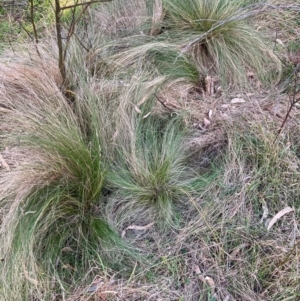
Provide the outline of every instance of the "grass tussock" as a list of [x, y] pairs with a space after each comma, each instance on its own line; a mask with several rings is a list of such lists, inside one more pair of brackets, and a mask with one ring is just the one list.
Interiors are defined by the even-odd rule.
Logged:
[[[120, 30], [121, 37], [115, 38], [113, 29], [110, 35], [111, 41], [106, 45], [93, 50], [95, 55], [102, 60], [106, 60], [116, 67], [120, 67], [127, 71], [142, 61], [146, 68], [150, 68], [166, 75], [169, 80], [179, 77], [194, 84], [194, 87], [201, 87], [203, 79], [208, 75], [217, 75], [225, 89], [230, 84], [236, 86], [249, 86], [247, 74], [250, 72], [255, 73], [264, 84], [280, 80], [281, 73], [281, 62], [273, 51], [271, 43], [262, 33], [255, 28], [252, 19], [263, 10], [263, 4], [251, 5], [246, 5], [244, 1], [196, 1], [192, 0], [186, 1], [169, 1], [156, 1], [151, 10], [147, 9], [148, 2], [139, 2], [143, 9], [135, 8], [134, 19], [140, 17], [149, 28], [144, 30], [141, 24], [132, 24], [132, 30], [127, 32], [126, 26], [122, 26], [125, 30]], [[95, 15], [96, 21], [101, 20], [106, 16], [111, 22], [111, 14], [106, 10], [114, 6], [123, 6], [123, 2], [119, 0], [114, 3], [107, 4], [105, 9], [100, 8]], [[159, 20], [154, 22], [152, 17], [161, 12]], [[151, 34], [151, 26], [156, 26], [155, 34]], [[117, 25], [117, 21], [109, 23]], [[162, 6], [162, 10], [157, 9]]]
[[[10, 108], [4, 118], [9, 125], [9, 135], [19, 140], [19, 151], [26, 153], [26, 158], [19, 168], [1, 177], [1, 208], [5, 209], [2, 225], [2, 233], [1, 254], [2, 262], [1, 273], [4, 280], [1, 292], [5, 299], [17, 300], [27, 295], [28, 300], [34, 296], [47, 299], [50, 284], [63, 292], [77, 279], [84, 278], [84, 273], [90, 269], [93, 262], [98, 262], [98, 267], [103, 269], [107, 266], [122, 267], [122, 250], [119, 256], [110, 257], [108, 251], [120, 243], [119, 248], [126, 248], [100, 211], [102, 195], [106, 179], [107, 166], [102, 156], [101, 141], [98, 137], [98, 133], [84, 130], [81, 126], [79, 115], [76, 116], [53, 79], [40, 69], [40, 61], [28, 71], [27, 67], [14, 70], [10, 77], [4, 77], [2, 91], [4, 96], [2, 105]], [[35, 75], [41, 72], [45, 81], [42, 89]], [[16, 98], [10, 97], [17, 88], [23, 92]], [[14, 297], [9, 297], [11, 293], [9, 288], [14, 282]], [[14, 74], [14, 85], [10, 85]], [[25, 80], [22, 74], [27, 71]], [[16, 259], [21, 264], [15, 264]]]
[[115, 161], [111, 172], [108, 176], [109, 186], [112, 191], [114, 191], [113, 196], [108, 201], [108, 207], [111, 215], [115, 214], [118, 223], [129, 222], [133, 220], [138, 220], [143, 223], [155, 220], [159, 226], [172, 225], [176, 225], [174, 219], [181, 209], [188, 205], [195, 194], [199, 193], [206, 184], [204, 178], [191, 167], [187, 166], [188, 155], [184, 140], [184, 128], [175, 121], [169, 121], [166, 126], [166, 121], [161, 121], [156, 117], [152, 118], [150, 117], [144, 122], [139, 121], [135, 126], [133, 138], [127, 146], [124, 145], [119, 151], [118, 157]]
[[[173, 29], [190, 38], [184, 49], [186, 52], [191, 53], [196, 61], [200, 72], [204, 75], [214, 73], [218, 74], [223, 83], [228, 83], [245, 84], [247, 81], [247, 71], [258, 72], [261, 80], [270, 78], [272, 70], [277, 70], [277, 79], [280, 78], [280, 62], [259, 32], [254, 28], [249, 19], [255, 15], [255, 7], [249, 6], [243, 7], [245, 1], [225, 1], [221, 0], [211, 1], [195, 1], [191, 0], [187, 1], [169, 1], [164, 1], [167, 13], [166, 22], [171, 31]], [[263, 74], [262, 70], [267, 70]]]

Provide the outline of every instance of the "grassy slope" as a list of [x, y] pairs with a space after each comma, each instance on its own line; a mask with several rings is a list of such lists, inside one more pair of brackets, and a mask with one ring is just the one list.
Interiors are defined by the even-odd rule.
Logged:
[[[298, 39], [295, 30], [299, 15], [293, 11], [269, 11], [253, 20], [251, 28], [234, 24], [223, 27], [221, 31], [209, 39], [193, 46], [184, 56], [178, 56], [185, 45], [210, 28], [190, 28], [191, 20], [204, 18], [197, 14], [193, 16], [192, 1], [185, 1], [185, 6], [164, 12], [157, 0], [153, 8], [148, 2], [130, 0], [125, 7], [121, 0], [100, 6], [89, 14], [93, 25], [86, 31], [79, 27], [79, 37], [93, 46], [88, 54], [75, 41], [71, 42], [67, 64], [76, 99], [71, 108], [60, 91], [61, 81], [55, 58], [55, 42], [48, 40], [39, 46], [41, 58], [37, 56], [34, 47], [27, 45], [11, 54], [3, 55], [1, 61], [0, 114], [1, 154], [11, 167], [11, 172], [2, 171], [0, 179], [1, 203], [1, 273], [0, 300], [45, 300], [53, 298], [71, 300], [295, 300], [299, 297], [299, 206], [300, 192], [299, 153], [300, 149], [298, 107], [294, 108], [282, 133], [276, 139], [276, 133], [283, 120], [289, 96], [299, 86], [293, 87], [294, 81], [285, 87], [285, 93], [276, 93], [269, 81], [263, 82], [269, 70], [278, 70], [278, 62], [271, 51], [264, 51], [265, 57], [260, 57], [259, 48], [267, 46], [254, 38], [257, 52], [239, 57], [236, 65], [233, 58], [245, 50], [235, 43], [232, 33], [246, 30], [250, 40], [256, 32], [251, 29], [263, 26], [271, 34], [275, 24], [280, 24], [275, 50], [282, 60], [286, 60], [288, 51], [297, 52]], [[268, 231], [271, 218], [287, 206], [294, 210], [282, 216]], [[283, 83], [293, 66], [287, 64], [284, 69]], [[205, 55], [210, 65], [199, 60], [199, 53]], [[168, 7], [183, 1], [162, 1]], [[186, 8], [185, 19], [179, 17]], [[213, 90], [206, 88], [212, 81]], [[8, 63], [8, 55], [15, 58]]]

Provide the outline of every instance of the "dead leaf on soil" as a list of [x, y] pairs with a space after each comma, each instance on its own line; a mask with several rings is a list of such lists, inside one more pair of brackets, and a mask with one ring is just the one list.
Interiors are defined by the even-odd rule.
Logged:
[[198, 276], [199, 280], [206, 284], [206, 282], [205, 278], [201, 272], [200, 267], [198, 265], [194, 265], [193, 268], [194, 271], [197, 276]]
[[252, 245], [249, 243], [242, 243], [242, 244], [238, 246], [230, 253], [230, 257], [233, 258], [235, 258], [242, 249], [248, 247]]
[[205, 279], [206, 283], [210, 288], [212, 297], [217, 298], [215, 291], [216, 287], [214, 281], [211, 277], [206, 276]]
[[216, 297], [215, 290], [216, 287], [214, 281], [211, 277], [206, 276], [204, 277], [201, 272], [200, 267], [198, 265], [194, 265], [193, 268], [194, 271], [198, 277], [202, 282], [210, 287], [212, 296]]
[[126, 229], [133, 230], [146, 230], [152, 226], [153, 224], [154, 226], [154, 222], [150, 223], [148, 225], [144, 226], [132, 225], [127, 227]]
[[235, 98], [231, 99], [230, 103], [231, 101], [231, 104], [236, 104], [245, 103], [246, 101], [242, 98]]
[[147, 118], [151, 113], [152, 112], [148, 112], [147, 114], [143, 116], [143, 119]]
[[143, 112], [135, 105], [134, 104], [135, 111], [139, 114], [140, 114]]
[[210, 108], [208, 115], [209, 119], [211, 120], [213, 113], [213, 112]]
[[128, 226], [125, 230], [122, 231], [121, 237], [124, 237], [126, 234], [126, 230], [136, 230], [140, 231], [149, 229], [150, 227], [154, 225], [154, 222], [150, 223], [149, 224], [144, 226], [132, 225]]
[[208, 119], [204, 117], [203, 119], [204, 125], [206, 128], [211, 124], [211, 121]]
[[284, 46], [284, 44], [282, 40], [277, 38], [276, 41], [276, 43], [281, 44], [279, 45]]
[[294, 211], [294, 208], [289, 207], [285, 207], [285, 208], [278, 212], [270, 221], [267, 227], [267, 230], [270, 230], [273, 225], [283, 216], [286, 214], [287, 214]]
[[200, 267], [197, 265], [196, 264], [193, 268], [194, 272], [198, 275], [202, 274], [201, 273]]
[[5, 160], [0, 153], [0, 161], [3, 167], [8, 171], [10, 171], [10, 167], [9, 166]]

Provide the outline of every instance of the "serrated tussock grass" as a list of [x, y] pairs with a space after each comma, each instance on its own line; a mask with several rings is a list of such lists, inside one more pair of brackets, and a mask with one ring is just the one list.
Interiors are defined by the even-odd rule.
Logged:
[[150, 117], [139, 120], [134, 124], [132, 130], [134, 133], [128, 145], [123, 144], [119, 151], [118, 156], [115, 160], [110, 173], [108, 173], [108, 185], [113, 193], [108, 202], [108, 208], [110, 215], [115, 214], [117, 224], [139, 219], [142, 223], [155, 221], [159, 227], [174, 226], [174, 218], [180, 207], [183, 212], [185, 207], [192, 206], [191, 199], [205, 187], [207, 183], [205, 181], [203, 175], [198, 174], [194, 169], [187, 164], [187, 149], [185, 145], [185, 130], [181, 122], [174, 120], [159, 120], [159, 117]]
[[[8, 173], [1, 177], [1, 207], [5, 210], [1, 226], [1, 279], [3, 279], [0, 290], [4, 300], [30, 300], [35, 297], [45, 300], [50, 297], [51, 286], [59, 291], [67, 292], [70, 286], [84, 278], [87, 271], [95, 265], [105, 273], [107, 267], [112, 267], [116, 270], [122, 270], [130, 252], [107, 221], [101, 203], [106, 181], [107, 163], [102, 150], [102, 140], [97, 129], [101, 120], [95, 110], [95, 98], [84, 98], [87, 103], [81, 104], [82, 111], [71, 107], [62, 94], [49, 69], [39, 61], [31, 61], [32, 65], [30, 69], [24, 68], [15, 69], [9, 78], [4, 74], [1, 91], [2, 95], [1, 104], [8, 108], [7, 113], [2, 120], [9, 130], [9, 134], [18, 140], [19, 145], [15, 153], [24, 153], [25, 157], [19, 168]], [[37, 81], [36, 72], [46, 81], [44, 87]], [[11, 97], [16, 89], [22, 91], [15, 98]], [[12, 285], [14, 289], [13, 297], [10, 290]], [[82, 123], [86, 119], [91, 124]]]
[[[145, 67], [149, 67], [149, 54], [157, 53], [155, 63], [150, 67], [154, 70], [162, 71], [162, 67], [171, 78], [182, 76], [188, 82], [192, 82], [195, 86], [199, 86], [199, 82], [207, 75], [215, 75], [220, 78], [223, 88], [227, 88], [229, 84], [237, 86], [249, 86], [247, 74], [251, 72], [256, 74], [262, 83], [267, 84], [273, 83], [280, 79], [281, 73], [281, 62], [273, 52], [271, 41], [260, 31], [256, 29], [253, 20], [263, 9], [263, 3], [248, 5], [242, 0], [229, 1], [217, 0], [210, 1], [180, 0], [172, 1], [164, 0], [155, 2], [153, 9], [147, 10], [148, 1], [139, 2], [143, 9], [136, 9], [134, 15], [136, 19], [147, 20], [155, 27], [155, 34], [151, 34], [151, 29], [141, 31], [137, 24], [133, 25], [131, 33], [121, 29], [118, 38], [111, 35], [110, 46], [103, 47], [94, 50], [102, 62], [104, 56], [112, 66], [124, 68], [123, 70], [134, 68], [134, 64], [144, 61]], [[155, 24], [151, 17], [159, 7], [164, 8], [160, 10], [160, 15]], [[108, 13], [105, 7], [100, 6], [95, 16]], [[106, 5], [109, 6], [124, 6], [123, 1], [119, 0]], [[195, 81], [195, 74], [198, 77]], [[163, 63], [159, 58], [163, 58]]]
[[[299, 296], [298, 222], [299, 218], [299, 146], [297, 118], [290, 118], [289, 124], [295, 124], [292, 132], [288, 126], [276, 140], [276, 117], [257, 107], [265, 101], [237, 105], [218, 116], [219, 108], [212, 108], [212, 101], [201, 98], [201, 109], [193, 113], [199, 118], [208, 115], [212, 123], [208, 128], [188, 128], [182, 108], [173, 108], [168, 102], [167, 88], [183, 80], [196, 86], [205, 74], [223, 75], [214, 63], [226, 61], [229, 70], [224, 81], [236, 83], [232, 67], [234, 60], [208, 53], [216, 45], [237, 47], [225, 37], [230, 32], [232, 37], [237, 24], [251, 25], [249, 1], [202, 1], [213, 13], [217, 4], [220, 18], [214, 21], [197, 13], [199, 3], [173, 1], [130, 1], [123, 18], [120, 11], [115, 18], [109, 19], [125, 2], [116, 0], [89, 12], [91, 19], [109, 11], [102, 28], [97, 22], [85, 29], [78, 26], [78, 36], [92, 48], [84, 51], [75, 40], [70, 41], [66, 64], [75, 102], [69, 104], [61, 91], [61, 79], [57, 65], [55, 48], [48, 43], [38, 45], [41, 55], [40, 59], [33, 48], [24, 47], [22, 55], [13, 54], [1, 65], [0, 104], [0, 134], [10, 139], [0, 142], [9, 148], [2, 153], [12, 170], [0, 172], [1, 224], [0, 249], [0, 300], [31, 300], [94, 298], [118, 300], [149, 300], [155, 298], [170, 300], [296, 300]], [[145, 257], [132, 268], [132, 258], [124, 241], [139, 250]], [[295, 210], [283, 216], [267, 231], [267, 226], [271, 218], [288, 205]], [[243, 72], [256, 70], [253, 65], [241, 61]], [[204, 52], [208, 59], [202, 64], [197, 55]], [[235, 11], [228, 9], [234, 4], [244, 9]], [[171, 96], [179, 100], [178, 86]], [[190, 133], [197, 144], [190, 148]], [[240, 109], [249, 107], [253, 110], [240, 114]], [[191, 97], [198, 99], [199, 88]], [[182, 11], [189, 11], [182, 22]], [[217, 102], [225, 101], [228, 109], [227, 99], [220, 97]], [[122, 242], [116, 232], [122, 232]], [[238, 53], [249, 49], [239, 48]], [[137, 15], [127, 19], [131, 13]], [[73, 296], [68, 298], [74, 287]]]
[[[15, 282], [14, 289], [19, 292], [23, 290], [30, 291], [30, 281], [22, 276], [25, 272], [33, 274], [38, 283], [37, 287], [39, 292], [43, 291], [53, 275], [57, 274], [57, 283], [62, 281], [65, 290], [74, 280], [79, 280], [90, 267], [90, 261], [98, 262], [100, 267], [112, 266], [121, 268], [122, 257], [109, 257], [110, 251], [117, 244], [122, 245], [117, 235], [98, 209], [105, 178], [105, 166], [102, 161], [100, 146], [94, 141], [87, 144], [81, 136], [77, 126], [74, 127], [69, 116], [68, 124], [52, 120], [50, 124], [44, 124], [38, 123], [35, 129], [42, 136], [32, 134], [28, 142], [30, 152], [35, 152], [39, 159], [29, 163], [22, 167], [20, 171], [2, 179], [2, 187], [8, 186], [8, 191], [2, 188], [1, 201], [1, 206], [9, 208], [9, 213], [3, 218], [1, 253], [3, 260], [2, 274], [3, 278]], [[63, 253], [66, 248], [70, 250], [68, 257]], [[7, 287], [5, 293], [10, 294]], [[20, 265], [15, 262], [16, 257]]]
[[[174, 1], [164, 0], [163, 2], [166, 10], [165, 26], [168, 28], [171, 36], [171, 32], [176, 31], [174, 34], [179, 41], [180, 36], [185, 36], [185, 51], [193, 55], [199, 69], [204, 75], [214, 73], [216, 73], [224, 84], [232, 83], [245, 85], [247, 82], [247, 71], [253, 71], [258, 73], [262, 80], [275, 79], [270, 71], [276, 72], [279, 79], [281, 71], [280, 61], [274, 54], [270, 46], [266, 43], [266, 39], [255, 28], [251, 22], [251, 17], [258, 13], [258, 10], [254, 11], [255, 6], [243, 7], [246, 2], [238, 0], [233, 1], [213, 0], [196, 1], [192, 0], [184, 1], [178, 0]], [[263, 74], [262, 70], [267, 70]]]

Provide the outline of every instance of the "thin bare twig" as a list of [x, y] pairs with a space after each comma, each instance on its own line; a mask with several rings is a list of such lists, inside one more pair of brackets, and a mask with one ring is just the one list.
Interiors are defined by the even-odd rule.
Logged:
[[154, 95], [157, 100], [158, 101], [166, 108], [171, 111], [173, 110], [170, 108], [162, 101], [160, 99], [155, 92]]
[[30, 17], [33, 30], [34, 33], [35, 45], [38, 56], [41, 57], [41, 55], [38, 48], [37, 44], [39, 43], [38, 36], [35, 23], [34, 18], [34, 5], [33, 0], [30, 0]]
[[280, 127], [274, 140], [274, 142], [277, 140], [283, 129], [290, 115], [292, 110], [295, 106], [296, 104], [300, 102], [300, 97], [296, 97], [298, 92], [299, 92], [297, 89], [297, 74], [300, 68], [300, 64], [298, 63], [294, 70], [292, 74], [294, 80], [293, 87], [293, 93], [291, 101], [288, 109], [284, 119]]
[[39, 41], [38, 42], [38, 37], [35, 23], [34, 18], [34, 5], [33, 0], [30, 0], [30, 16], [33, 30], [35, 39], [35, 42], [38, 43]]
[[79, 3], [73, 5], [69, 5], [67, 6], [61, 7], [61, 10], [69, 9], [71, 8], [75, 8], [81, 6], [93, 4], [97, 3], [106, 2], [110, 2], [113, 0], [96, 0], [92, 1]]
[[56, 29], [57, 41], [59, 60], [58, 65], [59, 63], [59, 68], [64, 84], [66, 83], [66, 75], [65, 60], [63, 47], [62, 36], [61, 16], [61, 13], [60, 0], [55, 0], [55, 21]]

